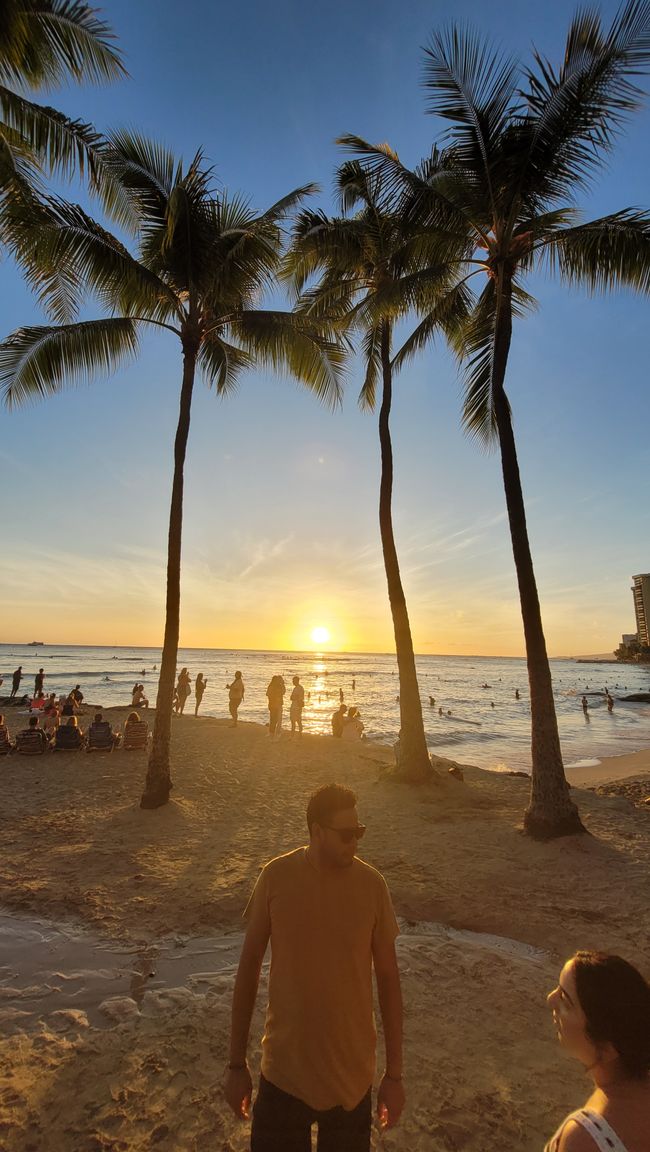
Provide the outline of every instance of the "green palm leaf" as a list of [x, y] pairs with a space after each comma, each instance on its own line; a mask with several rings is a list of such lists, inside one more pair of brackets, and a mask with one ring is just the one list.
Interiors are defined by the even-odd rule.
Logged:
[[527, 127], [529, 132], [528, 163], [531, 183], [543, 186], [547, 197], [568, 196], [578, 186], [586, 184], [603, 161], [630, 114], [640, 106], [644, 93], [632, 80], [650, 64], [650, 3], [646, 0], [628, 0], [620, 9], [607, 33], [603, 29], [600, 16], [595, 9], [584, 9], [578, 12], [569, 30], [563, 64], [558, 71], [538, 52], [533, 53], [537, 70], [527, 69], [528, 90], [524, 93], [529, 111]]
[[102, 82], [118, 79], [126, 74], [119, 49], [115, 45], [115, 37], [107, 23], [98, 18], [96, 10], [78, 0], [3, 0], [3, 10], [0, 25], [0, 81], [22, 84], [32, 88], [59, 85], [69, 78]]
[[581, 225], [558, 232], [543, 248], [551, 269], [558, 272], [567, 283], [584, 286], [593, 292], [602, 292], [627, 286], [644, 293], [650, 292], [650, 212], [626, 209]]
[[218, 332], [206, 334], [202, 341], [198, 357], [198, 362], [206, 382], [210, 386], [214, 386], [218, 395], [231, 395], [236, 389], [239, 377], [243, 371], [254, 367], [254, 361], [251, 356], [241, 349], [221, 338]]
[[289, 372], [299, 379], [327, 405], [333, 409], [341, 403], [345, 350], [341, 343], [330, 338], [315, 324], [298, 314], [275, 311], [244, 311], [231, 322], [231, 329], [244, 349], [261, 365], [268, 366], [278, 373]]
[[114, 372], [124, 360], [137, 353], [137, 330], [134, 321], [124, 318], [115, 318], [51, 327], [38, 326], [19, 329], [0, 344], [0, 388], [6, 405], [10, 408], [18, 406], [31, 399], [41, 398], [58, 392], [64, 384], [83, 378], [89, 378], [98, 371]]

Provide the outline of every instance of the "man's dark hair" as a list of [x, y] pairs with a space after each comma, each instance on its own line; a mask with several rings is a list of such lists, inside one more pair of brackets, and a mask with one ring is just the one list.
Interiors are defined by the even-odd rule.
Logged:
[[102, 712], [97, 712], [94, 717], [94, 722], [97, 723], [102, 722], [103, 718], [103, 716]]
[[314, 823], [325, 827], [336, 812], [356, 807], [356, 795], [352, 790], [336, 783], [332, 783], [317, 790], [310, 798], [307, 808], [307, 822], [310, 834]]
[[33, 716], [29, 718], [29, 727], [36, 727], [38, 724], [38, 718], [37, 716]]
[[650, 987], [639, 971], [621, 957], [600, 952], [580, 951], [574, 956], [574, 969], [578, 998], [586, 1018], [588, 1035], [595, 1044], [608, 1042], [613, 1045], [628, 1076], [637, 1079], [644, 1079], [650, 1070]]

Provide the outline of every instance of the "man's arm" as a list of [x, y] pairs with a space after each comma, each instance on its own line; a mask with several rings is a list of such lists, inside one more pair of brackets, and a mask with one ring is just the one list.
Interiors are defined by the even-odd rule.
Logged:
[[246, 1119], [249, 1115], [252, 1090], [252, 1083], [246, 1057], [250, 1026], [257, 993], [261, 968], [270, 935], [270, 925], [267, 912], [254, 908], [242, 948], [234, 989], [232, 1010], [229, 1067], [225, 1087], [226, 1100], [237, 1116]]
[[402, 1046], [403, 1030], [402, 1026], [403, 1012], [400, 979], [394, 941], [373, 942], [373, 957], [379, 1002], [384, 1034], [386, 1059], [385, 1070], [378, 1092], [377, 1109], [382, 1127], [394, 1127], [398, 1122], [406, 1100], [402, 1078]]

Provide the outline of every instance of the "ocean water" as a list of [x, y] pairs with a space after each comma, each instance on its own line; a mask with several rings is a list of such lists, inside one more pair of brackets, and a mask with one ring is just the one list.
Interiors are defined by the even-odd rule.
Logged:
[[[288, 727], [288, 702], [293, 674], [299, 675], [307, 696], [303, 722], [306, 732], [327, 733], [342, 690], [346, 704], [359, 707], [368, 739], [391, 744], [399, 731], [398, 677], [395, 657], [390, 654], [327, 654], [201, 649], [179, 649], [178, 667], [187, 666], [193, 680], [200, 671], [209, 681], [200, 710], [203, 715], [228, 717], [227, 687], [236, 669], [241, 670], [247, 692], [239, 714], [241, 720], [267, 722], [265, 689], [273, 673], [283, 675], [287, 688], [284, 727]], [[530, 770], [530, 713], [525, 660], [517, 658], [420, 656], [417, 663], [426, 734], [431, 752], [494, 770]], [[650, 668], [611, 664], [581, 664], [568, 660], [552, 660], [551, 667], [565, 765], [626, 753], [650, 746], [650, 703], [623, 702], [619, 697], [627, 692], [650, 691]], [[0, 694], [10, 692], [12, 670], [22, 663], [25, 678], [20, 689], [31, 693], [35, 673], [41, 665], [46, 670], [45, 689], [62, 693], [79, 683], [88, 703], [105, 707], [130, 704], [133, 684], [141, 681], [152, 704], [155, 700], [161, 649], [64, 646], [48, 645], [41, 647], [0, 644], [0, 675], [5, 679]], [[614, 713], [608, 714], [603, 695], [606, 685], [615, 699]], [[590, 718], [586, 721], [580, 705], [583, 691], [590, 701]], [[194, 713], [194, 695], [187, 701], [185, 713]], [[437, 701], [431, 708], [429, 695]]]

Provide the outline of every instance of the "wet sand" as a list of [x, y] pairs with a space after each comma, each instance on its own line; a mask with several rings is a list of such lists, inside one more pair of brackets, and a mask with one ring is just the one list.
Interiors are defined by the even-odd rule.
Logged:
[[[599, 796], [570, 775], [589, 835], [539, 846], [520, 833], [529, 782], [466, 768], [464, 785], [451, 780], [442, 801], [434, 788], [408, 789], [388, 778], [392, 751], [371, 744], [345, 745], [322, 736], [270, 743], [262, 727], [183, 717], [174, 722], [172, 803], [154, 813], [137, 808], [146, 763], [142, 753], [74, 754], [4, 760], [0, 905], [27, 923], [0, 922], [0, 1007], [5, 1037], [0, 1043], [0, 1145], [8, 1152], [198, 1150], [245, 1152], [248, 1130], [227, 1113], [219, 1088], [227, 1052], [229, 1009], [244, 905], [260, 866], [273, 855], [304, 842], [305, 798], [318, 786], [335, 778], [357, 789], [361, 816], [369, 827], [362, 856], [384, 871], [404, 930], [398, 944], [405, 997], [408, 1108], [400, 1128], [382, 1138], [382, 1147], [397, 1152], [487, 1151], [538, 1152], [564, 1112], [585, 1099], [586, 1079], [557, 1049], [545, 1000], [563, 958], [579, 947], [602, 947], [622, 952], [650, 973], [650, 808], [636, 806], [624, 795]], [[261, 989], [252, 1029], [250, 1053], [256, 1066], [265, 988]]]

